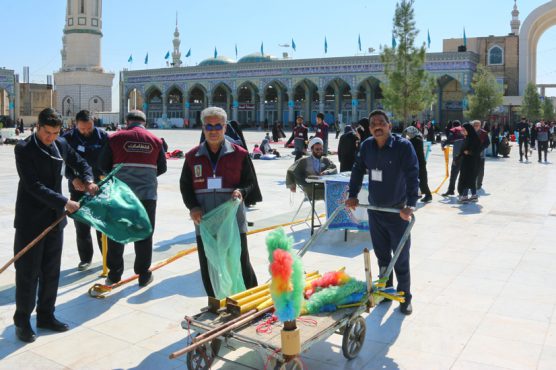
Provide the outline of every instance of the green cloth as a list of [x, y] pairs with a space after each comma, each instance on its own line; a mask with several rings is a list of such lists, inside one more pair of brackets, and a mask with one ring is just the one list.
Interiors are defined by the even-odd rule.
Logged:
[[125, 183], [114, 176], [114, 175], [120, 167], [118, 167], [99, 183], [99, 190], [96, 195], [92, 196], [88, 194], [84, 195], [80, 201], [81, 206], [78, 211], [70, 215], [71, 218], [89, 225], [99, 231], [107, 235], [107, 237], [117, 242], [124, 244], [146, 239], [152, 234], [152, 227], [147, 213], [143, 205], [132, 190]]
[[211, 282], [216, 298], [221, 299], [234, 294], [245, 290], [240, 260], [241, 254], [241, 241], [236, 216], [241, 201], [237, 200], [230, 200], [220, 205], [203, 216], [200, 223], [200, 233], [208, 263], [208, 271]]

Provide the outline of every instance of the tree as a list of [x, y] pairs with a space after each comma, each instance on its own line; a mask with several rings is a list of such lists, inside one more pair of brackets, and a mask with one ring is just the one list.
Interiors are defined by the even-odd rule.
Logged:
[[397, 117], [403, 120], [406, 125], [409, 121], [411, 116], [421, 112], [434, 102], [435, 81], [424, 69], [425, 57], [425, 42], [420, 48], [416, 48], [414, 44], [418, 31], [415, 26], [413, 5], [415, 0], [403, 0], [397, 4], [393, 21], [393, 47], [384, 47], [381, 54], [381, 58], [388, 81], [381, 84], [384, 106]]
[[471, 85], [473, 93], [469, 98], [469, 108], [465, 113], [466, 117], [472, 119], [487, 120], [493, 110], [503, 103], [503, 94], [501, 86], [499, 85], [494, 76], [487, 68], [482, 65], [478, 65], [477, 71], [474, 73]]
[[551, 98], [547, 97], [545, 97], [543, 102], [542, 105], [542, 118], [546, 121], [552, 121], [555, 119], [555, 115], [554, 106]]
[[533, 121], [538, 121], [541, 117], [541, 103], [540, 96], [535, 85], [532, 83], [528, 83], [525, 90], [521, 107], [521, 115]]

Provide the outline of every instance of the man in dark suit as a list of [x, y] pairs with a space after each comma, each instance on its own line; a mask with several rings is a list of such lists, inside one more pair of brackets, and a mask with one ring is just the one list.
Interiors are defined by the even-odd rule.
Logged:
[[[63, 216], [64, 212], [73, 213], [79, 209], [79, 203], [65, 197], [61, 192], [61, 181], [67, 164], [84, 183], [84, 189], [93, 195], [99, 189], [94, 182], [91, 168], [84, 159], [79, 156], [64, 139], [59, 138], [62, 122], [59, 114], [49, 107], [40, 112], [38, 119], [38, 131], [15, 146], [16, 167], [20, 179], [17, 194], [14, 225], [15, 229], [14, 254], [19, 252], [53, 222]], [[37, 318], [37, 327], [59, 332], [68, 330], [68, 325], [57, 320], [54, 315], [56, 297], [58, 288], [63, 238], [63, 228], [67, 223], [65, 217], [57, 226], [15, 263], [16, 273], [16, 310], [13, 318], [17, 337], [24, 342], [34, 342], [35, 334], [30, 324], [30, 317], [35, 307], [38, 287]]]

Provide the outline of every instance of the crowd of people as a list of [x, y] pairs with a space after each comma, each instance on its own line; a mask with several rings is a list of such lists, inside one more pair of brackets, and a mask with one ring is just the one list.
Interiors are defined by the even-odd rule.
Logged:
[[[19, 252], [37, 235], [57, 219], [80, 209], [78, 201], [85, 193], [94, 194], [98, 191], [97, 183], [116, 166], [122, 166], [116, 176], [128, 185], [144, 207], [154, 232], [157, 201], [157, 178], [166, 172], [166, 143], [146, 128], [146, 115], [137, 109], [126, 115], [126, 128], [110, 135], [95, 126], [93, 113], [85, 110], [77, 113], [74, 127], [62, 133], [61, 115], [48, 107], [39, 114], [36, 131], [15, 145], [15, 158], [19, 181], [16, 203], [14, 253]], [[385, 111], [375, 109], [369, 116], [346, 128], [339, 137], [339, 121], [331, 125], [339, 138], [337, 155], [340, 172], [350, 172], [349, 194], [345, 203], [348, 208], [357, 207], [364, 174], [369, 176], [369, 205], [400, 210], [398, 215], [374, 210], [368, 212], [373, 247], [383, 275], [419, 200], [424, 203], [432, 202], [432, 193], [428, 185], [425, 141], [436, 143], [440, 138], [432, 121], [422, 125], [417, 121], [396, 135]], [[278, 125], [256, 146], [251, 157], [240, 126], [236, 121], [228, 122], [226, 110], [210, 106], [201, 113], [202, 134], [198, 145], [186, 153], [179, 184], [183, 201], [195, 226], [199, 262], [203, 285], [208, 296], [214, 296], [213, 278], [209, 272], [210, 262], [200, 228], [204, 216], [230, 200], [241, 201], [236, 217], [240, 243], [239, 261], [244, 285], [248, 288], [256, 286], [258, 281], [250, 261], [247, 240], [246, 207], [263, 201], [252, 159], [267, 156], [280, 157], [280, 153], [270, 143], [287, 137]], [[496, 124], [486, 128], [478, 119], [462, 125], [458, 120], [450, 123], [440, 147], [453, 147], [449, 186], [443, 197], [454, 195], [457, 189], [459, 203], [476, 202], [483, 183], [486, 150], [491, 147], [491, 155], [496, 158], [504, 151], [503, 141], [513, 134], [519, 143], [520, 161], [527, 161], [533, 148], [538, 148], [538, 160], [546, 163], [548, 148], [554, 148], [554, 124], [541, 121], [533, 125], [524, 118], [515, 128], [515, 134], [503, 133]], [[17, 337], [24, 342], [34, 342], [35, 334], [29, 322], [36, 305], [38, 327], [60, 332], [68, 330], [68, 325], [59, 321], [54, 315], [60, 268], [64, 226], [68, 223], [64, 219], [16, 263], [16, 310], [14, 316]], [[293, 146], [294, 163], [286, 173], [286, 185], [292, 193], [300, 189], [311, 199], [324, 199], [323, 185], [309, 186], [308, 178], [336, 174], [338, 169], [328, 150], [329, 128], [324, 115], [319, 113], [311, 136], [302, 116], [298, 116], [292, 134], [283, 146]], [[148, 285], [154, 280], [151, 272], [153, 234], [135, 243], [135, 270], [140, 288]], [[409, 263], [410, 238], [394, 267], [399, 291], [405, 291], [405, 302], [399, 307], [403, 314], [412, 314]], [[78, 270], [83, 271], [90, 267], [95, 249], [90, 227], [78, 221], [74, 221], [79, 257]], [[107, 257], [108, 275], [106, 285], [118, 283], [124, 270], [124, 245], [109, 239]], [[68, 178], [69, 199], [61, 193], [62, 177]], [[95, 238], [100, 248], [100, 233], [96, 232]], [[387, 286], [393, 286], [393, 276], [389, 276]]]

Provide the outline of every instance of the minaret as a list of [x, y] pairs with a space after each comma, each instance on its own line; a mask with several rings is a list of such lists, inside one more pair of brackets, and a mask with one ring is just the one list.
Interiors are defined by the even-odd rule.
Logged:
[[178, 16], [176, 12], [176, 26], [174, 34], [173, 44], [174, 48], [172, 55], [173, 63], [172, 62], [173, 67], [180, 67], [182, 63], [181, 58], [181, 53], [179, 49], [181, 42], [179, 37], [180, 35], [178, 28]]
[[63, 31], [61, 56], [62, 65], [59, 71], [54, 74], [54, 82], [58, 97], [57, 108], [63, 116], [72, 117], [80, 110], [85, 109], [95, 112], [112, 110], [112, 82], [114, 77], [114, 73], [105, 73], [102, 67], [101, 60], [102, 16], [102, 0], [67, 0], [65, 25]]
[[510, 24], [511, 26], [511, 32], [515, 35], [519, 35], [520, 23], [519, 16], [519, 12], [517, 6], [517, 0], [514, 0], [514, 5], [511, 15], [512, 13], [512, 20]]

